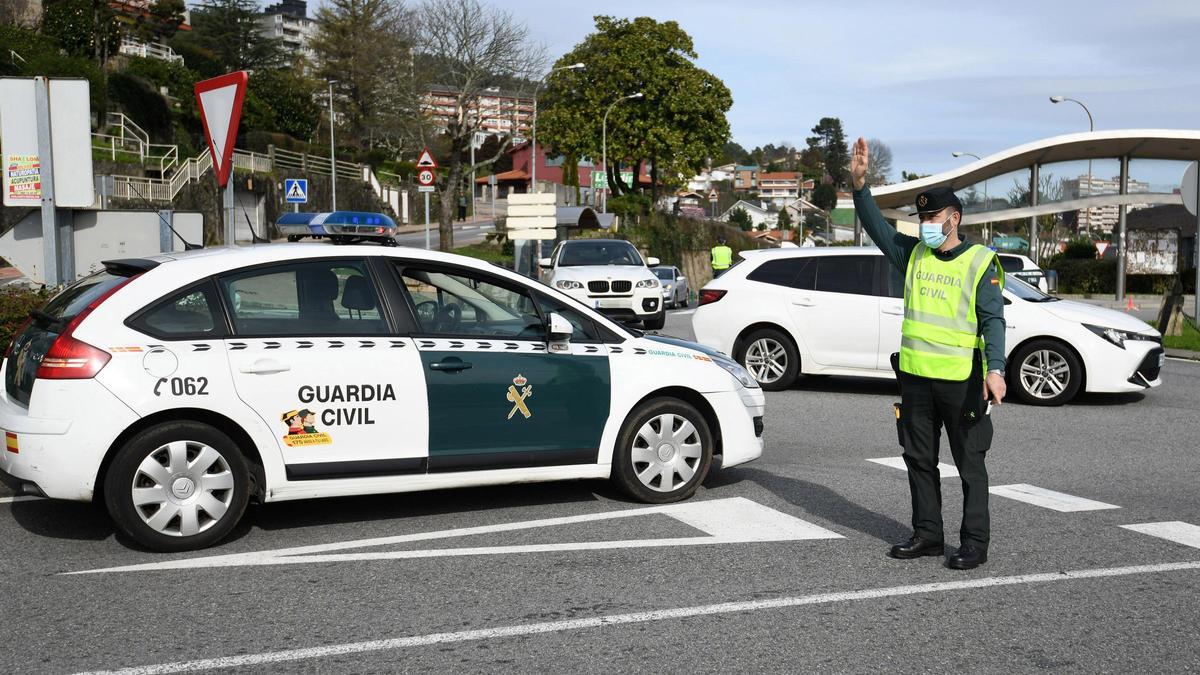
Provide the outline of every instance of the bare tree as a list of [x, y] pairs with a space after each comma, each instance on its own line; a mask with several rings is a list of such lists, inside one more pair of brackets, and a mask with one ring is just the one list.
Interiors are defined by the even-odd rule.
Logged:
[[[501, 157], [512, 146], [512, 135], [503, 139], [495, 153], [489, 157], [478, 158], [474, 167], [462, 159], [483, 123], [480, 101], [489, 87], [516, 88], [518, 94], [529, 95], [533, 80], [540, 77], [546, 62], [544, 48], [530, 42], [528, 29], [508, 12], [483, 5], [477, 0], [425, 0], [417, 11], [417, 42], [422, 61], [418, 76], [425, 84], [439, 84], [447, 87], [455, 98], [453, 118], [441, 133], [447, 150], [440, 196], [439, 230], [442, 250], [452, 250], [454, 242], [452, 222], [463, 177], [477, 167], [489, 165]], [[512, 112], [514, 133], [520, 111], [518, 106]]]
[[868, 149], [871, 162], [867, 172], [866, 181], [869, 186], [885, 185], [888, 181], [888, 177], [892, 169], [893, 154], [889, 146], [878, 138], [868, 139]]

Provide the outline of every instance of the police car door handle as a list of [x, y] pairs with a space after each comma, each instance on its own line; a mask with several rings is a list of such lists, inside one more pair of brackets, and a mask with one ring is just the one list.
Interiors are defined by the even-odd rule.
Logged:
[[430, 368], [433, 370], [451, 372], [456, 372], [472, 368], [473, 364], [457, 359], [448, 359], [442, 361], [430, 363]]
[[808, 307], [814, 306], [815, 302], [811, 298], [805, 297], [800, 297], [792, 300], [792, 304], [799, 306]]
[[896, 315], [902, 315], [904, 312], [903, 307], [886, 307], [882, 309], [883, 314]]
[[291, 366], [273, 359], [258, 359], [252, 363], [240, 366], [240, 372], [250, 374], [270, 374], [284, 372], [290, 370]]

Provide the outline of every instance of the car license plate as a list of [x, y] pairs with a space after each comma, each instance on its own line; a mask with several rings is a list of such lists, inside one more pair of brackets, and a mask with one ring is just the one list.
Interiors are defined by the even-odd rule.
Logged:
[[620, 299], [600, 299], [598, 302], [598, 308], [622, 308], [628, 305], [627, 301]]

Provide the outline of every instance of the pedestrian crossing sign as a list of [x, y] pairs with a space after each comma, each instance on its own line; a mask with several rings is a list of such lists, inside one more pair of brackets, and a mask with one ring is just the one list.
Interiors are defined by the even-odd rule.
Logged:
[[308, 184], [306, 179], [290, 179], [285, 179], [285, 201], [288, 203], [307, 203], [308, 199]]

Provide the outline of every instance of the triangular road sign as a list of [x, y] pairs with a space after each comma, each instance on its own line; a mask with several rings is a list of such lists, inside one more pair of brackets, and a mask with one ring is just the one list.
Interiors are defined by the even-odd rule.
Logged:
[[439, 166], [433, 157], [428, 148], [424, 148], [416, 164], [418, 168], [436, 168]]
[[226, 186], [232, 167], [232, 157], [248, 78], [246, 71], [238, 71], [196, 83], [194, 90], [218, 183], [222, 187]]

